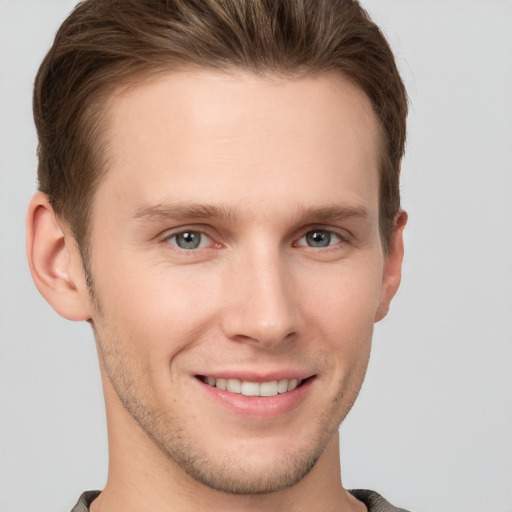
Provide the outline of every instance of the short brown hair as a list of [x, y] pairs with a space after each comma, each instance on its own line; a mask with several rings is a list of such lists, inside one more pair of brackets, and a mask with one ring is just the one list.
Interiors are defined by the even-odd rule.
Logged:
[[236, 69], [290, 75], [336, 71], [351, 79], [370, 99], [381, 128], [380, 197], [379, 201], [380, 229], [383, 246], [387, 251], [396, 216], [400, 209], [399, 176], [406, 134], [407, 98], [392, 52], [384, 36], [356, 0], [86, 0], [78, 5], [63, 23], [37, 74], [34, 91], [34, 116], [39, 138], [38, 169], [39, 189], [47, 194], [54, 209], [69, 225], [80, 247], [85, 248], [95, 191], [106, 167], [105, 148], [101, 148], [102, 136], [102, 107], [114, 91], [140, 77], [189, 65], [222, 70]]

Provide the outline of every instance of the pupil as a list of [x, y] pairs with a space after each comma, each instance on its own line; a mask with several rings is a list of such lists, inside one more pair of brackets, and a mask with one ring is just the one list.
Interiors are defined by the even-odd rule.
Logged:
[[315, 247], [325, 247], [329, 246], [331, 239], [330, 233], [323, 231], [315, 231], [307, 234], [307, 240], [309, 245]]
[[198, 247], [200, 243], [200, 235], [196, 233], [192, 232], [185, 232], [176, 236], [176, 240], [177, 244], [180, 248], [187, 249], [193, 249]]

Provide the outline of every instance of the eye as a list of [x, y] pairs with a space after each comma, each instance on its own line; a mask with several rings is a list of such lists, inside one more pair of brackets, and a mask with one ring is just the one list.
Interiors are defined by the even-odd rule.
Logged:
[[336, 233], [332, 231], [322, 229], [318, 229], [307, 232], [298, 242], [298, 245], [303, 246], [308, 246], [314, 248], [323, 248], [338, 244], [342, 241], [342, 237]]
[[182, 231], [184, 232], [177, 233], [167, 238], [168, 242], [184, 250], [192, 250], [206, 247], [212, 243], [212, 240], [206, 235], [198, 231]]

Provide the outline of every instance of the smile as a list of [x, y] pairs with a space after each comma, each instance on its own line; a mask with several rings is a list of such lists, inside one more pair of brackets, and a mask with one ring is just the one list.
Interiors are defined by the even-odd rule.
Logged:
[[258, 382], [243, 381], [238, 379], [227, 379], [202, 376], [199, 378], [206, 384], [212, 387], [232, 393], [239, 394], [246, 396], [259, 396], [268, 397], [286, 393], [295, 389], [302, 384], [303, 380], [297, 378], [276, 380], [258, 383]]

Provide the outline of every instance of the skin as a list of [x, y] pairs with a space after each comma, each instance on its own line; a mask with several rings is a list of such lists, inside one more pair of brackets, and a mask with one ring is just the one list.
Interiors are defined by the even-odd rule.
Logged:
[[[188, 70], [161, 75], [116, 95], [106, 114], [110, 165], [96, 193], [91, 227], [89, 271], [93, 282], [94, 301], [88, 289], [79, 253], [64, 221], [56, 218], [43, 193], [35, 194], [28, 215], [28, 257], [36, 285], [59, 314], [73, 320], [90, 320], [95, 331], [106, 402], [110, 459], [108, 483], [91, 511], [112, 510], [192, 511], [205, 510], [366, 510], [342, 488], [339, 461], [338, 428], [359, 392], [367, 366], [374, 323], [385, 315], [399, 284], [406, 213], [399, 214], [388, 254], [383, 254], [378, 225], [378, 128], [367, 96], [338, 74], [298, 78], [257, 77], [248, 73], [227, 74], [208, 71]], [[208, 387], [197, 376], [243, 376], [260, 382], [284, 374], [311, 377], [289, 406], [269, 412], [282, 397], [268, 398], [262, 411], [246, 400], [243, 407]], [[180, 249], [184, 231], [202, 240], [196, 249]]]

